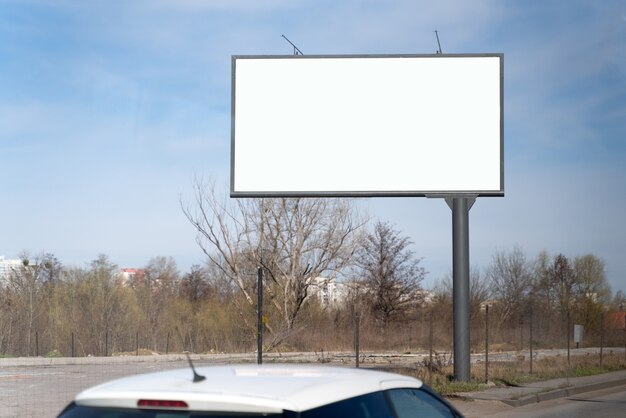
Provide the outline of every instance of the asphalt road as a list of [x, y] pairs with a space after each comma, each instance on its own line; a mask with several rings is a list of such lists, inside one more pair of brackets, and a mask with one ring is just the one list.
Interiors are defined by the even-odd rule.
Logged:
[[616, 387], [582, 394], [550, 401], [543, 402], [497, 412], [489, 415], [482, 415], [483, 417], [496, 418], [585, 418], [593, 417], [602, 418], [626, 418], [626, 385]]

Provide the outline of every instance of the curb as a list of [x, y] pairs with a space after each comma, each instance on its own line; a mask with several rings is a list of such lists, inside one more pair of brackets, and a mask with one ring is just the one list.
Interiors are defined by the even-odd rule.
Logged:
[[524, 396], [514, 400], [510, 399], [501, 399], [500, 401], [510, 406], [519, 407], [535, 403], [571, 396], [582, 393], [609, 388], [614, 386], [618, 386], [626, 384], [626, 378], [619, 379], [578, 386], [573, 386], [565, 388], [553, 390], [546, 392], [532, 394]]

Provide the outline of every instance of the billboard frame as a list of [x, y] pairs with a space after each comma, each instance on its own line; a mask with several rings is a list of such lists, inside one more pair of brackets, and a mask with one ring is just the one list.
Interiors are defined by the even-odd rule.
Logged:
[[[465, 54], [349, 54], [327, 55], [232, 55], [231, 60], [231, 129], [230, 182], [230, 196], [235, 198], [276, 197], [322, 197], [337, 198], [344, 197], [348, 198], [365, 197], [428, 197], [465, 196], [469, 195], [491, 197], [504, 197], [504, 53], [467, 53]], [[356, 191], [352, 190], [336, 191], [310, 190], [306, 191], [239, 191], [235, 190], [236, 134], [236, 66], [237, 60], [244, 59], [295, 59], [299, 60], [316, 59], [338, 59], [380, 58], [499, 58], [499, 133], [500, 139], [499, 148], [499, 189], [495, 190], [381, 190]]]

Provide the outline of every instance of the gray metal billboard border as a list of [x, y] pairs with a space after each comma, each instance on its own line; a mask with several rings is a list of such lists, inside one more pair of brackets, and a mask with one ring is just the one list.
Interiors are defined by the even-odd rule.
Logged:
[[[466, 54], [349, 54], [327, 55], [231, 55], [231, 119], [230, 196], [236, 198], [275, 197], [327, 197], [334, 198], [345, 197], [349, 198], [368, 197], [425, 197], [449, 195], [465, 195], [470, 194], [485, 197], [504, 197], [504, 53], [468, 53]], [[234, 191], [235, 177], [235, 120], [236, 98], [236, 60], [241, 59], [320, 59], [373, 58], [471, 58], [494, 57], [499, 58], [500, 68], [500, 190], [493, 190], [427, 191], [423, 190], [405, 191], [299, 191]]]

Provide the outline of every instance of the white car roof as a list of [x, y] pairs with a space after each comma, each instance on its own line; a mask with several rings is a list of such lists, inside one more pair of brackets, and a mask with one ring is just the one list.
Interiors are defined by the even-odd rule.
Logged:
[[205, 376], [205, 380], [194, 383], [192, 368], [181, 369], [138, 375], [115, 380], [83, 391], [76, 396], [75, 400], [78, 405], [136, 408], [139, 399], [185, 401], [192, 411], [279, 413], [285, 410], [302, 411], [345, 399], [390, 388], [418, 388], [423, 385], [420, 380], [400, 375], [363, 369], [300, 365], [236, 365], [201, 367], [197, 368], [198, 374]]

